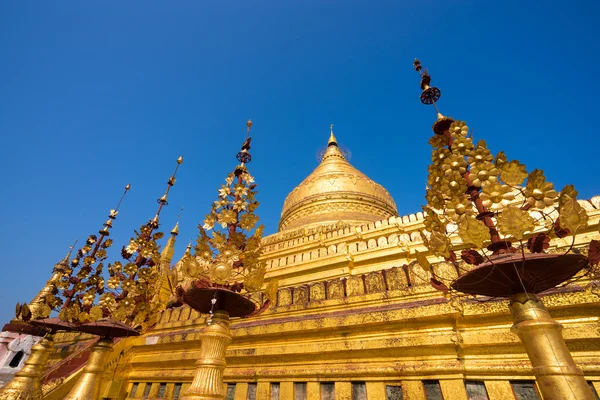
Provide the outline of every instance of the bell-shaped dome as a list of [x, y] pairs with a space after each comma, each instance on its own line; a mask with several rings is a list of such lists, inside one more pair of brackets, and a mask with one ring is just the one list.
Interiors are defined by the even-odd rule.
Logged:
[[356, 225], [383, 219], [398, 215], [395, 202], [385, 188], [370, 179], [351, 165], [340, 150], [332, 131], [327, 148], [320, 164], [303, 182], [290, 192], [284, 202], [279, 227], [280, 231], [294, 228], [335, 223], [339, 221]]

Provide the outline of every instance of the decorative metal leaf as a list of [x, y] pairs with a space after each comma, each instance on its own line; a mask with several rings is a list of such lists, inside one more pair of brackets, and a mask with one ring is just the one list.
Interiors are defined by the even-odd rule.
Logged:
[[27, 303], [24, 303], [21, 308], [21, 316], [24, 322], [30, 321], [32, 314]]
[[597, 264], [600, 260], [600, 241], [596, 240], [591, 240], [589, 247], [588, 256], [589, 263], [593, 265]]
[[478, 265], [484, 262], [484, 259], [482, 255], [478, 252], [472, 249], [466, 249], [461, 252], [461, 259], [469, 264], [474, 265]]
[[538, 233], [529, 239], [527, 243], [527, 248], [533, 253], [541, 253], [549, 247], [550, 237], [544, 233]]

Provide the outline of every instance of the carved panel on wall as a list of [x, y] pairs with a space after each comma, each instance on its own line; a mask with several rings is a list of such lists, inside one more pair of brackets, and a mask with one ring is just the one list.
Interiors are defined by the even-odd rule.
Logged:
[[404, 289], [408, 287], [408, 283], [406, 277], [406, 275], [402, 267], [394, 267], [385, 271], [385, 275], [387, 283], [388, 290], [392, 291], [395, 290], [400, 290]]
[[344, 297], [344, 290], [343, 281], [339, 279], [333, 279], [335, 280], [328, 281], [327, 284], [327, 298], [329, 299], [333, 299], [340, 298]]
[[175, 322], [179, 320], [179, 317], [181, 313], [181, 307], [177, 307], [179, 308], [174, 308], [171, 315], [170, 322]]
[[278, 291], [278, 306], [285, 306], [290, 305], [292, 304], [292, 300], [291, 289], [287, 288], [283, 288]]
[[293, 304], [296, 305], [304, 305], [308, 303], [309, 298], [308, 294], [308, 290], [306, 286], [300, 286], [294, 288], [293, 300]]
[[353, 254], [357, 252], [358, 250], [357, 244], [356, 243], [352, 243], [348, 245], [348, 251]]
[[399, 241], [405, 244], [409, 244], [411, 242], [411, 238], [408, 234], [404, 233], [399, 235]]
[[419, 266], [417, 262], [414, 262], [409, 265], [408, 270], [410, 281], [413, 286], [430, 285], [431, 273], [425, 270]]
[[187, 306], [182, 306], [181, 311], [181, 313], [179, 319], [181, 321], [185, 321], [190, 319], [191, 308]]
[[380, 272], [373, 272], [366, 275], [365, 278], [366, 288], [368, 293], [376, 293], [385, 291], [385, 286], [382, 273]]
[[364, 284], [362, 276], [349, 276], [346, 283], [346, 288], [347, 296], [361, 295], [365, 293]]
[[263, 293], [261, 292], [254, 292], [256, 293], [252, 293], [250, 296], [251, 299], [258, 304], [263, 304]]
[[323, 300], [326, 298], [325, 293], [325, 286], [323, 282], [317, 282], [319, 283], [315, 283], [310, 286], [310, 301], [318, 301]]
[[377, 246], [377, 241], [374, 239], [369, 239], [368, 242], [368, 248], [371, 249], [376, 248]]
[[457, 278], [458, 276], [457, 272], [455, 267], [449, 263], [445, 262], [441, 262], [434, 265], [434, 271], [437, 276], [443, 280], [451, 281]]
[[361, 251], [365, 250], [367, 249], [367, 245], [366, 242], [362, 241], [358, 243], [358, 250]]
[[169, 320], [171, 315], [172, 309], [167, 309], [162, 312], [162, 314], [160, 320], [161, 323], [167, 323]]

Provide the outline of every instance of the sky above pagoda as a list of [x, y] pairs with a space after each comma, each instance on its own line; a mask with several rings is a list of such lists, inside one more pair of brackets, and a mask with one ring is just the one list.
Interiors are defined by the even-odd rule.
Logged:
[[15, 302], [29, 301], [50, 276], [52, 266], [67, 252], [69, 243], [98, 231], [128, 182], [133, 186], [112, 229], [116, 244], [108, 256], [116, 261], [120, 248], [140, 225], [153, 216], [179, 154], [185, 157], [161, 220], [164, 230], [170, 230], [181, 213], [181, 229], [176, 257], [180, 256], [217, 194], [216, 190], [236, 163], [235, 156], [244, 138], [246, 120], [253, 119], [252, 162], [249, 167], [259, 185], [260, 215], [268, 233], [276, 232], [284, 197], [317, 166], [316, 153], [326, 145], [332, 122], [340, 144], [350, 149], [353, 165], [389, 190], [402, 215], [419, 211], [423, 203], [434, 111], [419, 102], [419, 78], [412, 68], [413, 58], [419, 57], [443, 93], [439, 106], [444, 114], [467, 121], [477, 139], [485, 138], [493, 153], [504, 149], [510, 159], [520, 159], [529, 169], [542, 168], [558, 188], [573, 182], [584, 199], [600, 193], [596, 164], [598, 140], [597, 106], [600, 87], [597, 77], [600, 4], [596, 2], [366, 1], [146, 1], [140, 2], [91, 2], [87, 1], [5, 2], [0, 3], [0, 128], [3, 152], [0, 162], [2, 181], [1, 237], [4, 275], [0, 283], [0, 322], [11, 319]]

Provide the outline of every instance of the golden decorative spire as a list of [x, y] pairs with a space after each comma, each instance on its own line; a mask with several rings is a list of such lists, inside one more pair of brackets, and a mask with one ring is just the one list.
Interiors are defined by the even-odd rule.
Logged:
[[39, 310], [38, 315], [43, 318], [49, 316], [51, 310], [59, 311], [59, 318], [64, 321], [73, 322], [88, 322], [102, 317], [102, 313], [97, 307], [92, 311], [94, 301], [97, 295], [104, 290], [103, 264], [107, 257], [107, 249], [112, 246], [112, 239], [108, 238], [113, 224], [118, 214], [118, 210], [125, 196], [131, 187], [128, 183], [115, 209], [111, 209], [107, 220], [99, 231], [100, 237], [92, 234], [88, 237], [84, 246], [78, 250], [75, 257], [67, 265], [59, 264], [54, 268], [54, 275], [51, 280], [51, 290], [45, 293], [43, 297], [43, 303], [38, 303]]
[[[174, 269], [176, 277], [176, 285], [180, 285], [183, 284], [191, 279], [190, 275], [193, 275], [195, 268], [192, 268], [199, 264], [194, 263], [195, 259], [191, 254], [192, 244], [191, 239], [182, 257], [178, 261], [175, 265]], [[192, 267], [190, 271], [186, 270], [186, 267], [191, 267]]]
[[45, 300], [47, 295], [51, 294], [56, 288], [56, 284], [66, 269], [69, 268], [69, 260], [76, 241], [62, 260], [55, 264], [52, 277], [47, 281], [45, 286], [40, 291], [31, 301], [28, 305], [32, 315], [32, 319], [38, 319], [48, 317], [44, 311]]
[[164, 270], [166, 265], [166, 270], [169, 270], [170, 264], [172, 260], [174, 253], [174, 248], [179, 229], [178, 226], [178, 221], [171, 232], [171, 236], [169, 238], [165, 247], [161, 253], [161, 271]]
[[[255, 291], [261, 288], [266, 266], [259, 258], [262, 251], [260, 242], [264, 226], [257, 224], [259, 217], [254, 213], [259, 204], [255, 199], [257, 185], [244, 164], [249, 163], [252, 158], [249, 152], [251, 142], [250, 129], [252, 122], [248, 121], [246, 138], [235, 158], [242, 163], [225, 177], [225, 183], [218, 191], [218, 198], [212, 205], [210, 213], [206, 215], [203, 226], [199, 226], [199, 233], [195, 250], [195, 259], [183, 265], [189, 278], [201, 280], [207, 277], [211, 285], [221, 285], [238, 292], [243, 289], [247, 291]], [[208, 230], [213, 230], [212, 239], [206, 234]], [[243, 286], [239, 286], [243, 278]]]
[[173, 296], [175, 280], [176, 280], [171, 271], [171, 263], [175, 250], [174, 248], [179, 229], [179, 220], [171, 231], [171, 236], [168, 240], [166, 245], [161, 254], [158, 273], [158, 278], [156, 284], [155, 283], [156, 290], [153, 301], [159, 304], [159, 309], [164, 309], [166, 306], [169, 299]]
[[[179, 156], [174, 172], [168, 181], [165, 193], [157, 200], [159, 207], [153, 219], [141, 226], [135, 237], [131, 238], [128, 245], [124, 247], [121, 254], [125, 262], [125, 268], [121, 262], [109, 266], [110, 277], [106, 286], [112, 291], [106, 291], [100, 298], [100, 304], [104, 310], [110, 310], [112, 319], [129, 324], [143, 331], [156, 323], [157, 312], [164, 307], [164, 303], [157, 300], [164, 287], [163, 283], [169, 283], [170, 263], [174, 253], [175, 238], [177, 234], [177, 224], [165, 248], [161, 254], [157, 241], [163, 237], [163, 232], [156, 232], [159, 226], [159, 216], [164, 206], [168, 204], [167, 198], [170, 190], [176, 182], [176, 174], [184, 158]], [[131, 296], [128, 296], [133, 286], [140, 294], [131, 301]], [[172, 291], [167, 288], [168, 292]]]
[[179, 233], [179, 221], [178, 221], [173, 229], [172, 228], [171, 234], [175, 236], [177, 236]]
[[171, 188], [176, 182], [176, 175], [179, 167], [182, 163], [183, 159], [183, 156], [180, 156], [176, 161], [177, 165], [172, 176], [169, 179], [167, 183], [168, 185], [166, 190], [164, 194], [156, 201], [159, 203], [159, 207], [155, 216], [150, 222], [151, 226], [155, 229], [159, 227], [159, 216], [162, 209], [164, 205], [168, 205], [168, 195]]
[[328, 142], [328, 146], [337, 146], [337, 140], [334, 134], [333, 127], [335, 125], [331, 124], [330, 125], [330, 137]]
[[396, 205], [387, 190], [370, 179], [351, 165], [346, 159], [333, 132], [333, 125], [330, 125], [330, 135], [327, 148], [318, 167], [301, 183], [289, 194], [284, 203], [279, 226], [279, 231], [306, 226], [331, 224], [340, 221], [354, 225], [375, 221], [397, 215]]

